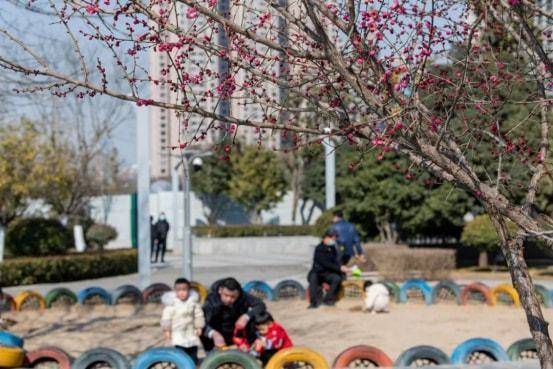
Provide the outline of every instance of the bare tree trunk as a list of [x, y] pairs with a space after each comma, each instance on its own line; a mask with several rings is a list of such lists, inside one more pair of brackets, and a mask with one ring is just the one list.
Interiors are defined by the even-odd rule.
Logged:
[[501, 216], [493, 212], [488, 212], [501, 241], [501, 248], [508, 264], [513, 284], [518, 292], [523, 308], [524, 308], [532, 337], [536, 344], [541, 369], [553, 369], [553, 345], [549, 334], [548, 327], [549, 323], [544, 319], [539, 300], [538, 299], [535, 290], [523, 253], [524, 247], [523, 236], [511, 237], [505, 222]]
[[485, 268], [489, 266], [488, 253], [486, 250], [480, 250], [479, 254], [478, 265], [481, 268]]

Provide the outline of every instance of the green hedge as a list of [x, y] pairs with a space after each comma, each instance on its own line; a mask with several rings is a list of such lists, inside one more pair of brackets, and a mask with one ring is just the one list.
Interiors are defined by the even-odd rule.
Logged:
[[0, 264], [0, 287], [45, 283], [64, 282], [128, 274], [137, 272], [137, 255], [136, 250], [108, 251], [107, 252], [44, 257], [32, 258], [18, 258], [6, 260]]
[[193, 233], [199, 237], [236, 237], [259, 236], [291, 236], [310, 235], [314, 234], [314, 230], [313, 226], [307, 225], [290, 225], [286, 226], [278, 225], [234, 225], [230, 226], [197, 226], [193, 227]]

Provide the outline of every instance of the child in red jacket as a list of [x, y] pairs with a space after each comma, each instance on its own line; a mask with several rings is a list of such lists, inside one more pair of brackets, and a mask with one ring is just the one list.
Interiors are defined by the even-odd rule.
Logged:
[[288, 348], [293, 346], [292, 340], [291, 340], [286, 331], [282, 326], [275, 322], [271, 314], [266, 311], [255, 316], [254, 321], [256, 326], [258, 338], [252, 345], [252, 353], [260, 357], [260, 359], [265, 366], [271, 357], [277, 352], [282, 349]]

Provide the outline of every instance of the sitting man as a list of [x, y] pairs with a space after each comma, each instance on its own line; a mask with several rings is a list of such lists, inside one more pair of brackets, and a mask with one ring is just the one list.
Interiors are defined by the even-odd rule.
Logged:
[[322, 303], [329, 306], [334, 306], [341, 282], [349, 270], [346, 266], [342, 266], [339, 260], [336, 245], [336, 233], [332, 230], [328, 230], [325, 234], [321, 243], [315, 249], [313, 264], [312, 268], [308, 275], [310, 299], [310, 304], [308, 308], [317, 308], [320, 302], [318, 293], [320, 285], [324, 282], [328, 283], [330, 287], [326, 294], [323, 296]]
[[257, 339], [255, 323], [252, 318], [261, 313], [266, 312], [266, 307], [262, 300], [243, 291], [238, 281], [233, 278], [226, 278], [216, 282], [213, 286], [203, 306], [206, 324], [205, 328], [201, 337], [202, 344], [206, 352], [210, 351], [215, 347], [221, 348], [222, 347], [233, 345], [233, 338], [236, 331], [243, 331], [245, 338], [250, 345]]
[[389, 291], [385, 285], [381, 283], [377, 283], [373, 284], [372, 281], [367, 281], [365, 284], [365, 307], [368, 312], [375, 313], [388, 312], [388, 308], [390, 301]]

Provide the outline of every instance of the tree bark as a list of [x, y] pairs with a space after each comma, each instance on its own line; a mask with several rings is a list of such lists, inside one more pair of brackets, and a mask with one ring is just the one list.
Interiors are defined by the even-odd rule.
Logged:
[[513, 285], [516, 289], [519, 295], [523, 308], [524, 308], [532, 337], [536, 344], [541, 369], [553, 369], [553, 345], [549, 334], [548, 327], [549, 323], [544, 319], [540, 303], [537, 297], [533, 283], [523, 254], [524, 246], [524, 239], [520, 235], [514, 238], [510, 235], [506, 224], [503, 218], [495, 212], [489, 210], [488, 212], [501, 240], [501, 248], [509, 268]]
[[485, 268], [489, 266], [488, 253], [486, 250], [480, 250], [478, 262], [478, 266], [481, 268]]

